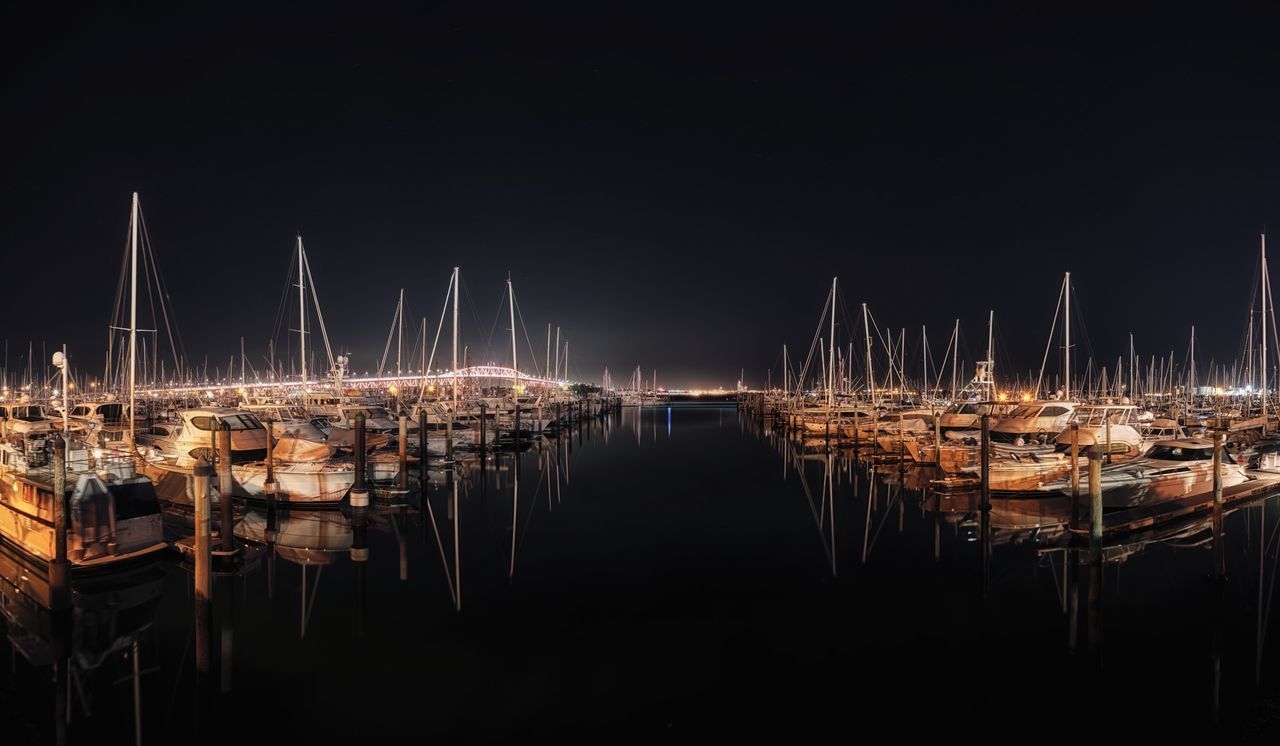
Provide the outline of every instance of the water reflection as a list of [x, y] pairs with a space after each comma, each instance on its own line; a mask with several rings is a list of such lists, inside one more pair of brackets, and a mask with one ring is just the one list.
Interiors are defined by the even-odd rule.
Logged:
[[[1225, 511], [1227, 580], [1210, 582], [1212, 532], [1205, 514], [1103, 542], [1097, 577], [1091, 580], [1087, 534], [1071, 527], [1070, 499], [992, 499], [986, 512], [979, 494], [933, 490], [931, 469], [873, 462], [857, 451], [780, 437], [755, 418], [728, 408], [624, 408], [509, 449], [458, 448], [451, 463], [435, 458], [406, 495], [389, 495], [363, 510], [296, 510], [240, 505], [235, 530], [242, 555], [215, 567], [207, 620], [193, 613], [193, 567], [181, 554], [102, 585], [77, 583], [71, 627], [59, 627], [40, 594], [37, 568], [15, 569], [1, 560], [8, 645], [20, 662], [5, 675], [5, 713], [21, 713], [36, 741], [174, 740], [197, 726], [210, 740], [246, 740], [246, 730], [230, 713], [272, 711], [248, 741], [508, 740], [530, 733], [663, 736], [673, 732], [721, 737], [776, 725], [795, 735], [860, 718], [872, 736], [902, 721], [944, 734], [972, 715], [973, 692], [999, 693], [1008, 738], [1094, 706], [1129, 717], [1114, 733], [1202, 732], [1242, 739], [1266, 730], [1261, 713], [1275, 695], [1274, 654], [1267, 649], [1280, 529], [1276, 499]], [[376, 694], [378, 718], [336, 717]], [[191, 511], [174, 511], [166, 530], [190, 537]], [[832, 671], [857, 671], [857, 685], [831, 685]], [[48, 685], [55, 660], [69, 661], [57, 687]], [[917, 692], [952, 692], [922, 708]]]
[[[101, 709], [116, 709], [114, 721], [124, 734], [141, 738], [143, 706], [141, 688], [143, 650], [150, 645], [165, 574], [151, 562], [96, 578], [76, 578], [69, 599], [59, 601], [57, 590], [51, 588], [44, 568], [5, 548], [0, 548], [0, 612], [5, 620], [7, 640], [14, 658], [10, 672], [6, 729], [16, 739], [24, 731], [36, 742], [66, 742], [72, 719], [86, 719]], [[128, 684], [128, 697], [122, 696], [119, 684]], [[124, 711], [133, 717], [121, 723]]]
[[[1073, 529], [1071, 497], [989, 498], [986, 507], [980, 492], [936, 491], [933, 467], [881, 462], [874, 456], [821, 439], [784, 437], [767, 429], [754, 431], [780, 456], [783, 479], [796, 485], [819, 531], [818, 543], [835, 579], [843, 567], [833, 508], [843, 501], [843, 511], [861, 514], [859, 524], [840, 527], [860, 546], [859, 563], [873, 563], [888, 534], [898, 535], [885, 560], [909, 565], [913, 546], [928, 554], [935, 565], [949, 561], [963, 576], [966, 565], [975, 581], [971, 586], [985, 616], [993, 606], [1002, 608], [1006, 625], [1011, 602], [1034, 608], [1034, 596], [1050, 591], [1065, 630], [1063, 650], [1076, 661], [1065, 671], [1075, 686], [1097, 692], [1095, 698], [1153, 712], [1179, 713], [1189, 732], [1210, 729], [1234, 738], [1276, 732], [1277, 724], [1266, 712], [1277, 696], [1266, 680], [1267, 637], [1275, 622], [1270, 613], [1280, 548], [1280, 497], [1270, 497], [1223, 510], [1226, 578], [1215, 579], [1213, 518], [1208, 510], [1129, 532], [1116, 531], [1091, 548], [1087, 522]], [[1029, 624], [1040, 624], [1034, 611], [1020, 613]]]

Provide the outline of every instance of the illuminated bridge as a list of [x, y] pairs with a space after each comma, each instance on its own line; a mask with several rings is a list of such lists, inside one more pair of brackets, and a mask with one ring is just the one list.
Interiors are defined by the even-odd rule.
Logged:
[[[342, 381], [343, 389], [378, 390], [396, 388], [407, 391], [415, 391], [424, 386], [451, 386], [455, 380], [460, 387], [473, 386], [489, 387], [509, 385], [516, 379], [517, 373], [513, 368], [491, 365], [480, 365], [461, 369], [455, 372], [442, 372], [425, 375], [418, 373], [343, 376]], [[216, 394], [243, 390], [247, 393], [298, 389], [301, 384], [297, 379], [281, 381], [230, 381], [195, 384], [190, 383], [140, 390], [140, 393], [165, 394], [203, 394], [209, 392]], [[519, 386], [534, 389], [547, 389], [576, 385], [576, 381], [550, 379], [519, 372]], [[307, 390], [322, 390], [334, 381], [330, 378], [308, 380]]]

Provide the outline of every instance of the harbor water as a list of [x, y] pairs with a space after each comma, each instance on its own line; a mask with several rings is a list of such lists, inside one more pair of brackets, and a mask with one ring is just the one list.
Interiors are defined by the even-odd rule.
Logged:
[[[433, 462], [427, 486], [397, 501], [375, 500], [369, 512], [238, 509], [237, 537], [246, 550], [240, 568], [215, 574], [206, 673], [200, 673], [191, 568], [177, 553], [119, 575], [78, 584], [74, 620], [59, 620], [8, 592], [0, 698], [5, 744], [135, 742], [281, 743], [490, 742], [542, 737], [591, 742], [721, 740], [772, 734], [805, 741], [888, 737], [911, 733], [1006, 742], [1039, 738], [1204, 737], [1232, 742], [1275, 743], [1280, 729], [1280, 616], [1271, 614], [1280, 514], [1276, 498], [1231, 510], [1226, 517], [1227, 579], [1212, 582], [1208, 520], [1108, 545], [1096, 640], [1081, 626], [1071, 650], [1067, 536], [1045, 529], [1012, 526], [998, 514], [984, 543], [979, 512], [932, 492], [925, 471], [859, 462], [852, 452], [803, 447], [729, 405], [623, 408], [518, 453], [462, 454], [453, 470]], [[68, 652], [71, 673], [56, 684], [48, 662]], [[989, 580], [983, 583], [983, 546], [990, 548]], [[55, 723], [58, 697], [65, 697], [65, 723]]]

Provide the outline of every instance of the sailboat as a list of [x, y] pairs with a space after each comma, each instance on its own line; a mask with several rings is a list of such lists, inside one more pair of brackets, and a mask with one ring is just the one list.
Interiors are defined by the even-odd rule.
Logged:
[[[85, 430], [72, 431], [68, 368], [71, 363], [64, 348], [52, 357], [61, 378], [62, 420], [60, 430], [65, 438], [63, 472], [56, 474], [55, 423], [45, 419], [6, 421], [0, 449], [0, 536], [29, 558], [42, 561], [53, 560], [57, 551], [55, 526], [58, 512], [66, 510], [66, 557], [74, 571], [105, 567], [151, 555], [167, 546], [163, 539], [160, 510], [154, 485], [148, 477], [138, 474], [134, 454], [126, 450], [122, 440], [100, 445], [86, 439]], [[138, 195], [133, 193], [130, 224], [131, 290], [136, 301], [138, 234], [140, 214]], [[134, 401], [134, 348], [130, 350], [130, 401]], [[131, 337], [136, 335], [136, 307], [132, 319]], [[67, 494], [56, 494], [60, 481]]]

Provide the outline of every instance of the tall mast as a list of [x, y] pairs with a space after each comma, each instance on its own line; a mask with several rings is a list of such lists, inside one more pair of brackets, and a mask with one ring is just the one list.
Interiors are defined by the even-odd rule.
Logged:
[[560, 329], [557, 325], [556, 329], [555, 340], [555, 348], [556, 356], [554, 366], [554, 376], [555, 380], [560, 380]]
[[928, 353], [927, 328], [922, 324], [922, 378], [921, 401], [922, 406], [924, 405], [926, 392], [928, 388]]
[[1188, 389], [1188, 402], [1193, 394], [1196, 387], [1196, 369], [1195, 346], [1195, 326], [1191, 325], [1190, 348], [1190, 365]]
[[[986, 377], [988, 381], [987, 388], [988, 392], [987, 397], [993, 400], [997, 398], [996, 389], [993, 372], [994, 365], [993, 350], [993, 341], [994, 309], [989, 310], [988, 335]], [[958, 335], [956, 342], [958, 350]]]
[[834, 394], [835, 358], [836, 350], [834, 337], [835, 331], [837, 278], [833, 277], [830, 307], [830, 331], [828, 349], [830, 357], [827, 381], [827, 402], [829, 411], [834, 408]]
[[787, 346], [784, 342], [783, 349], [783, 386], [784, 402], [788, 397], [789, 393], [788, 382], [788, 371]]
[[397, 351], [397, 359], [396, 376], [398, 380], [401, 376], [402, 370], [403, 336], [403, 312], [404, 290], [405, 289], [401, 288], [397, 311], [398, 336]]
[[872, 358], [871, 356], [872, 348], [869, 332], [869, 313], [866, 302], [862, 306], [864, 318], [864, 328], [867, 384], [870, 391], [870, 396], [873, 412], [876, 403], [874, 377], [873, 379]]
[[551, 372], [551, 362], [550, 358], [551, 350], [551, 324], [548, 322], [547, 329], [546, 353], [544, 361], [543, 377], [545, 378], [550, 376]]
[[958, 347], [959, 341], [958, 337], [959, 327], [959, 320], [956, 318], [953, 335], [953, 345], [952, 349], [953, 353], [951, 377], [952, 377], [951, 388], [951, 397], [953, 402], [957, 399], [958, 393], [957, 385], [958, 367]]
[[135, 408], [136, 392], [137, 293], [138, 232], [139, 212], [138, 194], [134, 191], [132, 198], [130, 229], [131, 263], [131, 295], [129, 361], [129, 396], [130, 446], [135, 448], [136, 422]]
[[[453, 336], [452, 357], [452, 402], [453, 410], [451, 417], [456, 416], [457, 406], [458, 347], [459, 316], [458, 311], [458, 290], [459, 268], [455, 267], [453, 271], [453, 286], [452, 290], [453, 312], [452, 332]], [[424, 350], [425, 348], [425, 335], [424, 337]]]
[[1268, 323], [1269, 281], [1267, 263], [1265, 251], [1265, 232], [1261, 236], [1262, 297], [1262, 318], [1261, 322], [1262, 334], [1261, 356], [1260, 360], [1261, 370], [1261, 410], [1263, 421], [1263, 431], [1265, 434], [1267, 427], [1268, 405], [1267, 391], [1269, 380], [1267, 361], [1267, 329]]
[[1071, 291], [1070, 284], [1070, 273], [1066, 272], [1064, 282], [1065, 310], [1065, 380], [1064, 399], [1069, 401], [1071, 398], [1071, 352], [1070, 329], [1070, 317], [1071, 313], [1070, 302]]
[[297, 234], [297, 243], [299, 274], [299, 285], [300, 341], [301, 364], [300, 362], [302, 392], [306, 392], [307, 378], [306, 333], [305, 284], [304, 250], [300, 234]]
[[513, 398], [517, 395], [517, 388], [519, 384], [519, 376], [517, 360], [516, 333], [514, 322], [514, 293], [511, 279], [509, 274], [508, 283], [509, 297], [512, 350], [513, 388]]

